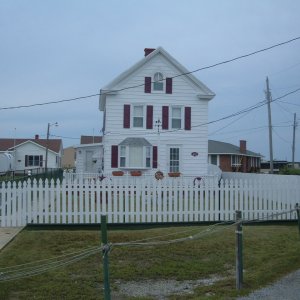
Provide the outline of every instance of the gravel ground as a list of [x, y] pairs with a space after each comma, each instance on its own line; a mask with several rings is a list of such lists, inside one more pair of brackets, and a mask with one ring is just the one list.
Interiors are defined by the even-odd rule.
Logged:
[[[185, 281], [167, 280], [152, 280], [138, 281], [124, 282], [120, 281], [115, 283], [118, 288], [118, 291], [112, 291], [112, 299], [122, 299], [122, 297], [151, 297], [156, 300], [165, 300], [171, 295], [183, 295], [193, 294], [193, 290], [197, 287], [211, 285], [223, 278], [215, 276], [208, 279], [190, 280]], [[238, 298], [235, 300], [300, 300], [300, 268], [299, 270], [288, 275], [273, 284], [252, 293], [247, 296]]]
[[174, 294], [183, 296], [189, 294], [193, 294], [193, 290], [197, 287], [202, 286], [206, 286], [211, 285], [223, 278], [215, 276], [208, 279], [190, 280], [183, 281], [169, 280], [146, 280], [142, 281], [120, 282], [122, 281], [116, 282], [118, 289], [117, 293], [116, 291], [112, 292], [112, 299], [122, 299], [121, 296], [132, 297], [151, 297], [156, 300], [162, 300], [167, 299], [167, 297]]
[[237, 298], [239, 300], [254, 300], [258, 299], [269, 300], [300, 300], [300, 268], [299, 270], [288, 275], [284, 277], [278, 281], [273, 284], [249, 294], [249, 296]]

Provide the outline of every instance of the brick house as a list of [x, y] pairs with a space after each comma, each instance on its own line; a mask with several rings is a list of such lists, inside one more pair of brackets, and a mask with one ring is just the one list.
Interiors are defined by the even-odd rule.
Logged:
[[240, 144], [239, 147], [229, 143], [211, 140], [208, 140], [208, 162], [212, 164], [216, 165], [224, 172], [232, 172], [255, 173], [260, 171], [261, 160], [262, 156], [261, 154], [257, 153], [247, 150], [247, 144], [245, 140], [240, 140]]

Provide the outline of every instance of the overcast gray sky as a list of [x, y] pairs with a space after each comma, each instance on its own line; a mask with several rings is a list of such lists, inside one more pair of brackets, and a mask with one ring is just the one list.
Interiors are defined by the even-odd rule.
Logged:
[[[142, 58], [144, 48], [161, 46], [189, 70], [194, 70], [277, 44], [300, 36], [300, 0], [250, 0], [202, 1], [154, 0], [150, 1], [138, 0], [83, 1], [69, 0], [20, 1], [12, 0], [0, 0], [0, 108], [56, 101], [94, 94], [118, 75]], [[300, 88], [300, 40], [249, 57], [193, 74], [217, 94], [209, 105], [209, 121], [216, 120], [255, 104], [265, 99], [265, 80], [268, 75], [273, 99]], [[64, 146], [78, 144], [80, 135], [99, 135], [102, 127], [102, 115], [98, 109], [98, 96], [84, 100], [27, 108], [0, 110], [0, 137], [32, 138], [36, 133], [45, 139], [48, 123], [59, 122], [59, 127], [51, 127], [51, 134], [64, 137]], [[269, 159], [267, 107], [263, 106], [247, 114], [209, 125], [209, 138], [239, 145], [240, 138], [248, 141], [248, 149], [260, 153]], [[293, 114], [297, 113], [298, 123], [300, 119], [300, 91], [272, 103], [274, 158], [291, 160]], [[298, 128], [296, 135], [296, 160], [300, 161], [300, 137]]]

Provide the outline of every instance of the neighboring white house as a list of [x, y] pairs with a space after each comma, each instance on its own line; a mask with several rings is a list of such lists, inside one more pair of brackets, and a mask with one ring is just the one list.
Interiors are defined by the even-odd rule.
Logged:
[[162, 48], [154, 49], [145, 48], [145, 57], [115, 79], [101, 90], [99, 102], [99, 109], [104, 112], [103, 138], [104, 156], [104, 174], [110, 174], [114, 171], [121, 170], [126, 172], [134, 170], [138, 170], [145, 174], [153, 174], [159, 170], [165, 174], [171, 172], [179, 172], [184, 175], [207, 175], [208, 139], [207, 123], [208, 119], [208, 102], [216, 95]]
[[76, 153], [76, 173], [103, 173], [103, 155], [102, 136], [81, 136], [81, 144], [74, 146]]
[[48, 161], [47, 168], [51, 169], [54, 168], [61, 168], [61, 160], [63, 148], [61, 139], [39, 139], [38, 135], [36, 135], [35, 139], [18, 139], [0, 138], [0, 152], [4, 152], [9, 153], [12, 155], [14, 162], [14, 170], [17, 172], [22, 172], [28, 170], [36, 169], [45, 168], [46, 149], [48, 148]]

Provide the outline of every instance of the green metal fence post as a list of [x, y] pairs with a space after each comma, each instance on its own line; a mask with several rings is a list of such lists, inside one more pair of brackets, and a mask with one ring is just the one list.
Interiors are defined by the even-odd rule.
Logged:
[[103, 265], [104, 285], [104, 298], [105, 300], [109, 300], [111, 299], [110, 292], [109, 271], [109, 262], [108, 255], [110, 248], [107, 241], [107, 232], [106, 215], [101, 215], [101, 235], [102, 243], [103, 261]]

